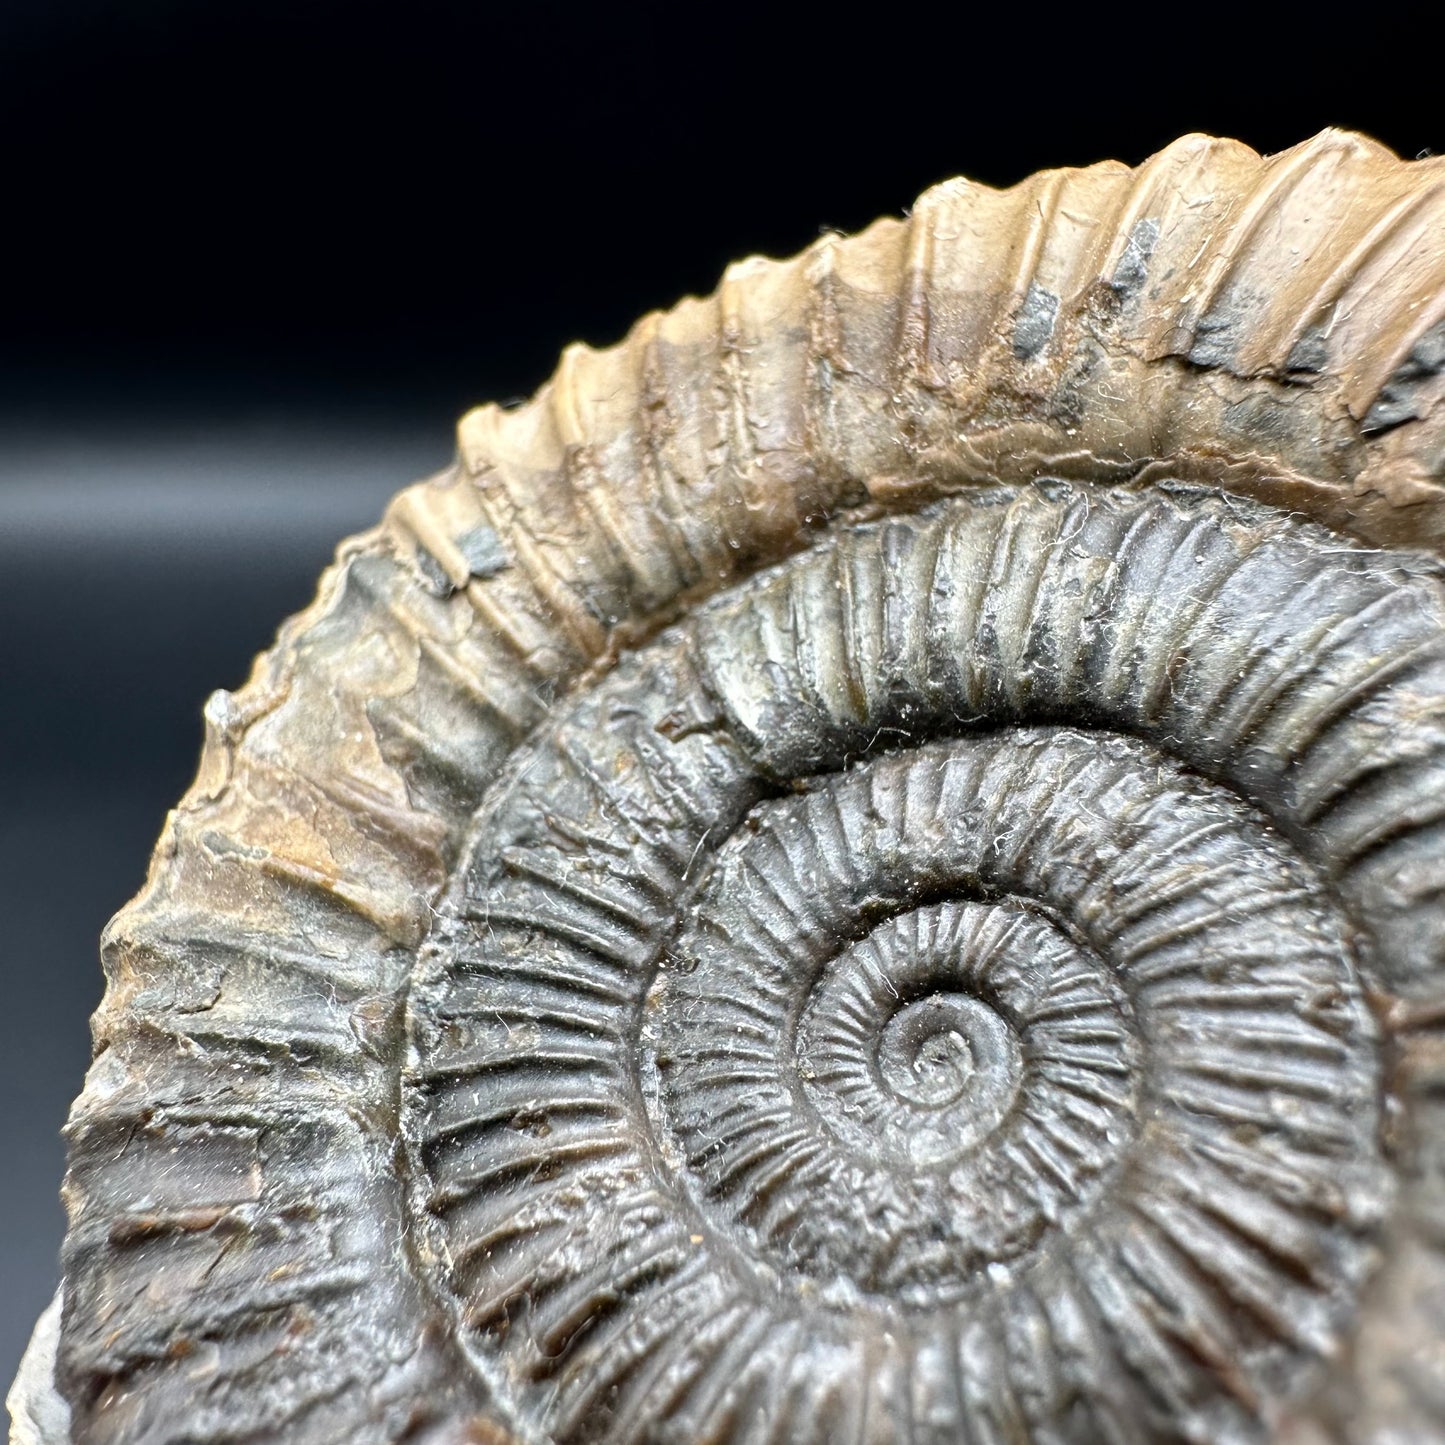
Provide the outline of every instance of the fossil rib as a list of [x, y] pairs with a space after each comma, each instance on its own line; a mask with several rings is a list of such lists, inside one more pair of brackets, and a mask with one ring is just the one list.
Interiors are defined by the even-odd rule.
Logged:
[[[464, 417], [455, 467], [398, 495], [378, 529], [352, 540], [240, 693], [213, 696], [199, 778], [168, 822], [144, 890], [107, 929], [95, 1062], [71, 1118], [63, 1322], [52, 1372], [77, 1442], [934, 1442], [1445, 1442], [1445, 1118], [1440, 1087], [1445, 939], [1445, 160], [1403, 163], [1365, 139], [1333, 132], [1275, 158], [1193, 136], [1143, 165], [1045, 173], [1003, 193], [955, 180], [857, 237], [731, 268], [716, 295], [646, 319], [613, 351], [574, 349], [531, 403]], [[59, 1440], [43, 1336], [18, 1394], [22, 1439]]]

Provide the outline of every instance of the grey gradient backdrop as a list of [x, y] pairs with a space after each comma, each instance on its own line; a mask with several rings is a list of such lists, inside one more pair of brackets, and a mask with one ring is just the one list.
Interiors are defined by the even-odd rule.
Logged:
[[391, 492], [449, 459], [453, 418], [470, 402], [529, 393], [570, 339], [609, 343], [643, 310], [712, 287], [725, 261], [750, 252], [791, 253], [826, 227], [853, 229], [951, 173], [1006, 184], [1043, 165], [1144, 157], [1180, 132], [1203, 128], [1278, 150], [1331, 123], [1365, 128], [1406, 154], [1445, 145], [1438, 98], [1438, 19], [1424, 6], [1395, 5], [1333, 22], [1323, 13], [1099, 8], [951, 10], [946, 21], [904, 8], [607, 7], [317, 0], [0, 0], [0, 463], [0, 1381], [6, 1381], [59, 1272], [61, 1125], [88, 1058], [87, 1016], [100, 995], [95, 939], [109, 914], [140, 886], [152, 840], [193, 772], [206, 693], [239, 683], [284, 616], [304, 605], [337, 539], [374, 521]]

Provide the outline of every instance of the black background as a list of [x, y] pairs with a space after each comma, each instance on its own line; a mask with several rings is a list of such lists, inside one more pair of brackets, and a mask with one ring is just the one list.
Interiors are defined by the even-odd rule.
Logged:
[[8, 1379], [33, 1317], [53, 1289], [61, 1229], [59, 1128], [88, 1058], [86, 1016], [100, 997], [95, 939], [106, 917], [140, 886], [151, 842], [193, 770], [206, 692], [238, 684], [282, 617], [303, 604], [336, 539], [373, 521], [391, 491], [449, 459], [453, 418], [471, 403], [528, 394], [570, 339], [609, 344], [643, 311], [712, 287], [730, 258], [799, 250], [823, 228], [854, 229], [952, 173], [1005, 185], [1040, 167], [1115, 157], [1135, 163], [1185, 130], [1233, 134], [1262, 150], [1282, 149], [1331, 124], [1364, 129], [1407, 156], [1445, 145], [1439, 97], [1442, 26], [1426, 6], [1231, 11], [1223, 7], [1076, 6], [1065, 20], [1035, 6], [873, 7], [682, 6], [580, 7], [323, 0], [0, 0], [0, 984], [0, 1381]]

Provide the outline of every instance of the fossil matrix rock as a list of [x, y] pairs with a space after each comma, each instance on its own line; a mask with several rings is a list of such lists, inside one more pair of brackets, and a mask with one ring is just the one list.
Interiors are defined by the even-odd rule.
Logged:
[[910, 215], [783, 262], [748, 261], [606, 353], [574, 348], [531, 404], [466, 416], [454, 467], [400, 494], [377, 530], [352, 540], [240, 693], [212, 697], [200, 776], [169, 821], [144, 890], [109, 926], [94, 1065], [71, 1119], [63, 1317], [38, 1339], [13, 1401], [21, 1440], [87, 1442], [1091, 1442], [1304, 1445], [1445, 1441], [1445, 572], [1445, 161], [1404, 163], [1360, 137], [1330, 133], [1268, 160], [1235, 143], [1188, 137], [1142, 166], [1047, 172], [1003, 193], [957, 180], [927, 192]]

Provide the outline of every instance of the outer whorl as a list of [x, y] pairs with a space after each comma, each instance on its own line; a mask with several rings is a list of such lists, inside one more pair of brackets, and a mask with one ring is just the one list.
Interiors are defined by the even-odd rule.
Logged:
[[71, 1118], [62, 1323], [39, 1333], [15, 1400], [24, 1440], [119, 1442], [1036, 1442], [1040, 1445], [1388, 1445], [1445, 1442], [1445, 571], [1445, 161], [1403, 163], [1361, 138], [1331, 133], [1267, 160], [1234, 143], [1187, 138], [1144, 165], [1047, 173], [1003, 193], [951, 181], [893, 220], [783, 263], [751, 261], [606, 353], [575, 349], [532, 403], [465, 417], [455, 467], [400, 494], [377, 530], [352, 540], [242, 691], [212, 698], [200, 777], [170, 819], [143, 892], [108, 928], [95, 1062]]

